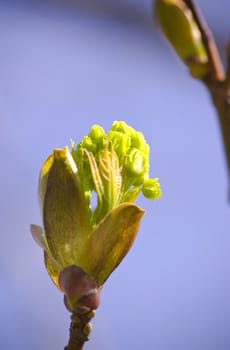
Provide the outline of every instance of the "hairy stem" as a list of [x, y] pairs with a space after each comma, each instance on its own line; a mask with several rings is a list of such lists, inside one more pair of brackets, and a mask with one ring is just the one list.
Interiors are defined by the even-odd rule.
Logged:
[[91, 331], [91, 326], [90, 321], [95, 315], [95, 311], [88, 308], [82, 307], [83, 308], [79, 308], [76, 312], [72, 313], [71, 317], [71, 321], [69, 333], [69, 340], [68, 345], [63, 349], [66, 350], [82, 350], [85, 342], [89, 340], [89, 335]]

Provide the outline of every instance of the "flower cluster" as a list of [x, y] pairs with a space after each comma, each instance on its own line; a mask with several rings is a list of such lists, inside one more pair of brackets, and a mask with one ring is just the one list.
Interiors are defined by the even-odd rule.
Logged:
[[[88, 135], [77, 145], [72, 144], [72, 149], [71, 153], [78, 169], [82, 188], [84, 192], [84, 196], [91, 211], [92, 219], [92, 226], [96, 225], [103, 217], [107, 213], [115, 207], [124, 202], [134, 202], [141, 190], [145, 197], [151, 199], [158, 199], [161, 195], [161, 190], [157, 179], [149, 179], [149, 147], [144, 138], [143, 134], [135, 130], [123, 122], [114, 122], [108, 134], [106, 134], [101, 126], [94, 125]], [[92, 210], [90, 204], [91, 198], [93, 191], [97, 193], [97, 205], [96, 210]]]

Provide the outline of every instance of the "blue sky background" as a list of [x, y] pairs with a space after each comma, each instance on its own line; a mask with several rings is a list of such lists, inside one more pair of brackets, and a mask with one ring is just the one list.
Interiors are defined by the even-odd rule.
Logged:
[[[148, 349], [165, 350], [228, 350], [230, 346], [230, 229], [227, 174], [216, 115], [207, 93], [202, 85], [188, 76], [186, 69], [173, 54], [151, 20], [151, 2], [147, 0], [114, 1], [110, 0], [40, 1], [0, 1], [0, 70], [1, 162], [0, 183], [1, 237], [0, 270], [0, 348], [6, 350], [48, 349], [63, 350], [68, 338], [69, 316], [62, 302], [62, 295], [51, 282], [44, 268], [42, 252], [30, 236], [29, 223], [41, 223], [37, 198], [37, 181], [42, 162], [54, 148], [69, 145], [71, 138], [77, 142], [88, 132], [92, 124], [101, 124], [107, 131], [114, 120], [124, 120], [135, 128], [143, 132], [151, 148], [151, 176], [159, 177], [163, 190], [163, 198], [156, 203], [140, 198], [138, 204], [147, 210], [135, 246], [105, 285], [90, 342], [85, 346], [86, 350]], [[214, 31], [222, 50], [230, 33], [228, 1], [212, 1], [204, 0], [199, 2]]]

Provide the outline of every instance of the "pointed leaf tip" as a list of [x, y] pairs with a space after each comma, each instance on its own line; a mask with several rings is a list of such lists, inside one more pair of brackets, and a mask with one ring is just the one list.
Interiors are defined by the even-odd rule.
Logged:
[[33, 238], [38, 245], [42, 248], [47, 251], [48, 249], [47, 243], [45, 237], [42, 227], [39, 226], [34, 224], [31, 224], [30, 226], [30, 230]]

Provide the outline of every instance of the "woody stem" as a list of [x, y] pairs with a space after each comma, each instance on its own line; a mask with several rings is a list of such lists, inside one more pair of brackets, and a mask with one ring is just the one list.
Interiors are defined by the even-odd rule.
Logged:
[[85, 342], [89, 340], [89, 335], [91, 331], [91, 326], [90, 321], [95, 315], [95, 311], [85, 307], [81, 307], [76, 311], [72, 313], [71, 318], [71, 322], [69, 332], [69, 340], [68, 345], [63, 349], [66, 350], [82, 350]]

